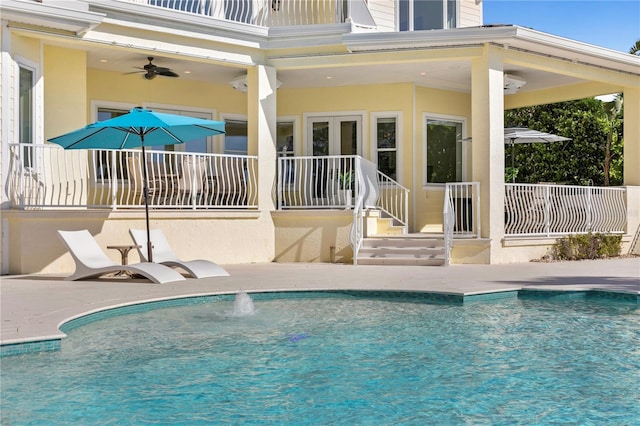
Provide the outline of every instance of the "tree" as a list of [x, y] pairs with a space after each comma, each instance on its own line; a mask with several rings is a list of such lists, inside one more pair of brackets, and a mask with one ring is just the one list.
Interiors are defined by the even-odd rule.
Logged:
[[631, 48], [630, 47], [629, 53], [631, 54], [640, 56], [640, 40], [639, 38]]
[[604, 103], [603, 107], [604, 113], [604, 124], [607, 134], [607, 139], [605, 147], [605, 158], [603, 167], [604, 181], [604, 186], [610, 186], [611, 150], [615, 138], [617, 138], [616, 129], [621, 128], [622, 120], [621, 114], [622, 108], [623, 98], [618, 94], [612, 101]]
[[[505, 127], [525, 127], [569, 137], [572, 141], [551, 143], [515, 144], [515, 165], [518, 169], [517, 181], [530, 183], [545, 182], [564, 182], [569, 184], [601, 186], [605, 184], [605, 162], [609, 170], [609, 185], [620, 185], [622, 181], [622, 119], [608, 120], [606, 103], [593, 98], [528, 107], [505, 111]], [[511, 148], [505, 151], [505, 163], [510, 164]], [[607, 148], [609, 153], [607, 160]]]

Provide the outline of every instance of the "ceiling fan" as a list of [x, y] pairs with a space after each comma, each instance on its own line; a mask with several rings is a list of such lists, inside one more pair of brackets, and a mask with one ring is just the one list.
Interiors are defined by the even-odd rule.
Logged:
[[139, 71], [133, 72], [128, 74], [143, 72], [146, 73], [142, 76], [148, 80], [154, 79], [158, 75], [162, 76], [171, 77], [179, 77], [179, 75], [168, 68], [164, 67], [160, 67], [153, 64], [152, 62], [154, 58], [152, 57], [148, 57], [149, 63], [145, 65], [141, 68], [139, 67], [135, 67], [143, 71]]

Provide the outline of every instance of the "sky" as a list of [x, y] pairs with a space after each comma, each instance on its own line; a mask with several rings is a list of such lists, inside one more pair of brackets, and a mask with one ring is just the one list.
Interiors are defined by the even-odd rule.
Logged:
[[631, 47], [640, 37], [640, 0], [483, 0], [483, 21], [485, 25], [492, 24], [512, 24], [595, 45], [627, 53]]

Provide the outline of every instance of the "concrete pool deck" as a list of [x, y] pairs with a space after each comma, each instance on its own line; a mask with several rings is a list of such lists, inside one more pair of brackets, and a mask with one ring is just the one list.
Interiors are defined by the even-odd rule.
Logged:
[[542, 263], [537, 262], [499, 265], [454, 265], [447, 267], [356, 266], [339, 264], [310, 263], [225, 265], [231, 276], [181, 281], [164, 284], [155, 284], [143, 279], [104, 278], [82, 281], [65, 281], [63, 276], [43, 275], [3, 276], [0, 283], [0, 343], [4, 345], [60, 339], [66, 336], [59, 329], [59, 325], [79, 316], [109, 308], [151, 301], [185, 297], [233, 293], [242, 290], [249, 292], [270, 291], [327, 290], [359, 290], [414, 291], [468, 296], [478, 294], [520, 290], [524, 288], [567, 291], [600, 290], [640, 295], [640, 257], [572, 262]]

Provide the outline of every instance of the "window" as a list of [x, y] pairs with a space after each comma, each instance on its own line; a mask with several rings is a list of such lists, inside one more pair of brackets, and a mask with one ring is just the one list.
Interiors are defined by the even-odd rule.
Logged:
[[[23, 143], [34, 144], [34, 71], [20, 66], [19, 71], [19, 142]], [[33, 167], [33, 150], [29, 147], [24, 147], [23, 156], [23, 163], [25, 167]]]
[[247, 122], [240, 120], [233, 120], [227, 119], [225, 122], [224, 149], [224, 154], [247, 155], [248, 151], [248, 137]]
[[397, 180], [397, 121], [395, 117], [378, 117], [376, 123], [376, 136], [377, 158], [378, 170], [393, 179]]
[[461, 142], [464, 122], [455, 120], [426, 118], [426, 184], [453, 182], [461, 182], [463, 179], [463, 155]]
[[278, 157], [290, 157], [294, 156], [294, 121], [278, 122], [277, 125], [276, 145], [277, 153]]
[[455, 28], [457, 25], [457, 0], [400, 0], [399, 3], [398, 15], [399, 31], [410, 31], [440, 29]]
[[[294, 137], [295, 121], [279, 121], [277, 124], [276, 147], [277, 151], [277, 157], [279, 158], [294, 157]], [[278, 167], [283, 167], [282, 174], [283, 182], [287, 184], [293, 184], [295, 176], [294, 164], [293, 160], [284, 162], [278, 161]]]
[[[114, 152], [100, 150], [95, 158], [96, 165], [94, 166], [96, 179], [97, 181], [110, 180], [112, 172], [112, 159], [115, 158], [115, 179], [128, 179], [127, 170], [125, 165], [126, 157], [124, 153], [118, 151]], [[128, 111], [124, 110], [104, 108], [98, 108], [97, 121], [105, 121], [128, 113]]]

